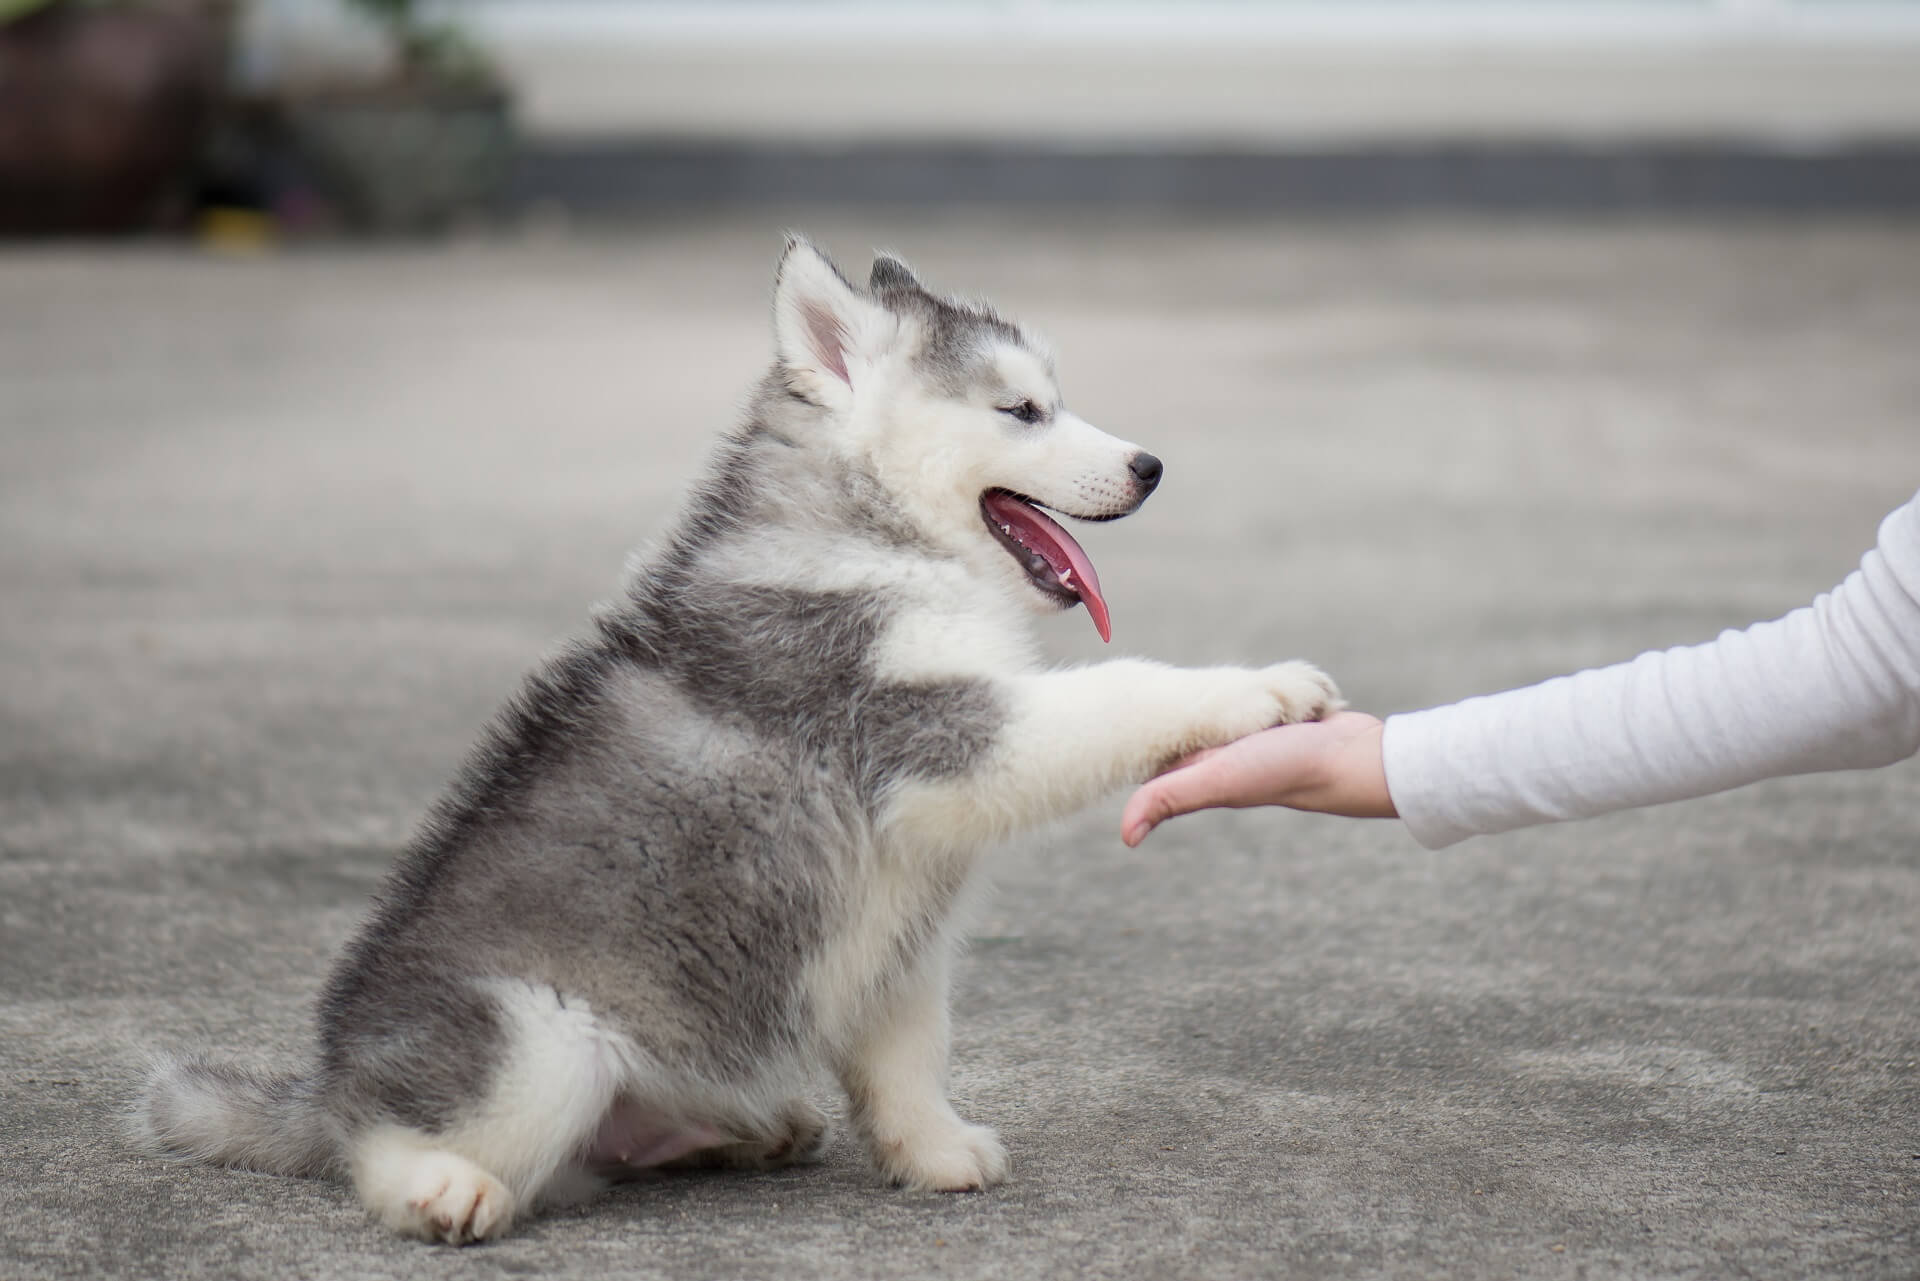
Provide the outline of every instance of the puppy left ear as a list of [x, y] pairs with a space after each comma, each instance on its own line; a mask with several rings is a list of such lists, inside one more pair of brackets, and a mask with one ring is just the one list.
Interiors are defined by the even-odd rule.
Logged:
[[871, 270], [868, 288], [875, 293], [899, 289], [919, 290], [923, 288], [910, 267], [898, 258], [888, 254], [883, 254], [875, 258]]
[[774, 323], [777, 355], [790, 374], [831, 408], [845, 404], [860, 364], [882, 352], [894, 326], [887, 311], [859, 293], [824, 255], [804, 239], [791, 237], [777, 271], [774, 305]]

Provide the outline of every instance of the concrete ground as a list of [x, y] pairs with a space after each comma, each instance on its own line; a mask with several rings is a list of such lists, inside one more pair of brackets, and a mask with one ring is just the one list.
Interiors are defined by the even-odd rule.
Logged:
[[[389, 1239], [335, 1186], [173, 1165], [131, 1152], [115, 1128], [146, 1049], [201, 1046], [286, 1062], [304, 1046], [310, 997], [394, 852], [515, 675], [614, 587], [626, 548], [659, 529], [768, 352], [763, 307], [780, 222], [741, 218], [230, 261], [167, 248], [10, 250], [0, 257], [0, 1277], [64, 1277], [1910, 1277], [1920, 1266], [1920, 766], [1774, 782], [1721, 798], [1423, 852], [1396, 826], [1250, 811], [1184, 819], [1132, 852], [1117, 841], [1118, 797], [998, 858], [999, 892], [960, 974], [953, 1087], [964, 1113], [997, 1125], [1015, 1157], [1014, 1181], [983, 1196], [909, 1195], [879, 1187], [844, 1137], [819, 1168], [765, 1175], [663, 1177], [458, 1254]], [[1356, 705], [1387, 713], [1517, 684], [1784, 612], [1840, 579], [1920, 480], [1920, 227], [1372, 223], [1353, 227], [845, 215], [800, 220], [855, 266], [871, 245], [898, 247], [935, 283], [990, 295], [1055, 339], [1071, 404], [1168, 460], [1168, 482], [1140, 517], [1087, 534], [1114, 609], [1115, 649], [1187, 662], [1308, 655], [1338, 674]], [[1042, 624], [1062, 659], [1101, 652], [1082, 612]]]

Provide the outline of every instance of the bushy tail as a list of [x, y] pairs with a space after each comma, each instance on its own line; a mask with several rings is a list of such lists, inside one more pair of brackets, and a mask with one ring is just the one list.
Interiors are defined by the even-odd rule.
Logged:
[[328, 1115], [307, 1077], [270, 1074], [200, 1059], [157, 1059], [132, 1117], [137, 1138], [156, 1152], [213, 1164], [292, 1176], [319, 1177], [334, 1172], [341, 1150]]

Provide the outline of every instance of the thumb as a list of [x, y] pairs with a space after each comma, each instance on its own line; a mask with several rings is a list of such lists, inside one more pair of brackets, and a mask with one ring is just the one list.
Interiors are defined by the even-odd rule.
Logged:
[[1139, 845], [1154, 827], [1168, 819], [1221, 803], [1228, 799], [1222, 770], [1202, 758], [1194, 763], [1161, 775], [1138, 788], [1126, 804], [1122, 817], [1122, 840], [1130, 847]]

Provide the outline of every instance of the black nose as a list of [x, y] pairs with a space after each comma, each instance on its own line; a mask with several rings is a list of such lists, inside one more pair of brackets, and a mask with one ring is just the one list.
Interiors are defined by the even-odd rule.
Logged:
[[1155, 456], [1143, 451], [1134, 455], [1129, 463], [1129, 469], [1142, 485], [1144, 493], [1151, 493], [1157, 486], [1163, 474], [1163, 463]]

